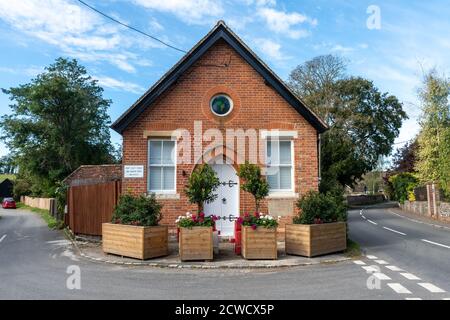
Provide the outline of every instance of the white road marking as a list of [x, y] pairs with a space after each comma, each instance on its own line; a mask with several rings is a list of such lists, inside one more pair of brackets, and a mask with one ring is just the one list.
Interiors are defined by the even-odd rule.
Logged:
[[380, 280], [390, 280], [392, 279], [388, 276], [384, 274], [379, 272], [375, 272], [373, 275]]
[[364, 219], [368, 219], [363, 215], [362, 218]]
[[367, 219], [367, 221], [375, 225], [377, 225], [379, 224], [369, 219]]
[[0, 242], [1, 242], [5, 239], [7, 235], [6, 234], [4, 235], [0, 238]]
[[366, 272], [373, 273], [379, 272], [379, 269], [377, 267], [373, 266], [364, 266], [362, 267], [365, 271], [366, 269]]
[[405, 300], [422, 300], [422, 298], [405, 298]]
[[450, 249], [450, 246], [449, 246], [435, 242], [424, 239], [421, 239], [422, 241], [432, 244], [446, 248]]
[[360, 260], [354, 260], [353, 262], [358, 265], [365, 265], [365, 262], [364, 262]]
[[424, 288], [433, 293], [443, 293], [446, 291], [430, 283], [418, 283], [418, 285], [422, 286]]
[[409, 280], [421, 280], [421, 279], [413, 274], [409, 273], [400, 273], [401, 275]]
[[382, 227], [385, 229], [395, 233], [400, 234], [405, 236], [406, 234], [402, 232], [386, 227]]
[[378, 259], [376, 256], [370, 255], [365, 256], [370, 259]]
[[362, 211], [361, 209], [359, 214], [362, 215]]
[[411, 294], [411, 291], [410, 291], [399, 283], [388, 283], [387, 285], [397, 293], [402, 294]]
[[375, 260], [375, 262], [379, 264], [384, 265], [388, 264], [389, 263], [384, 260]]
[[444, 298], [441, 300], [450, 300], [450, 298]]
[[441, 228], [450, 229], [450, 227], [438, 225], [421, 221], [419, 220], [414, 219], [403, 216], [390, 210], [387, 211], [390, 212], [392, 214], [407, 220], [421, 224], [423, 224], [434, 227]]
[[392, 271], [404, 271], [400, 268], [399, 268], [396, 266], [390, 265], [392, 266], [384, 266], [387, 268]]

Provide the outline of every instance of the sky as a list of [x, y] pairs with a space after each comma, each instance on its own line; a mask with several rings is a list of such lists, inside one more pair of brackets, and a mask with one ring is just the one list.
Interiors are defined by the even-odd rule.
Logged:
[[[404, 123], [396, 143], [396, 148], [415, 136], [419, 129], [420, 108], [417, 93], [424, 72], [435, 66], [441, 73], [450, 73], [450, 6], [447, 1], [375, 0], [306, 0], [292, 1], [270, 0], [96, 0], [83, 0], [90, 5], [123, 22], [139, 29], [183, 50], [190, 50], [220, 19], [225, 21], [282, 79], [287, 80], [290, 72], [298, 65], [319, 55], [334, 54], [343, 57], [348, 63], [348, 75], [370, 78], [380, 90], [398, 97], [409, 117]], [[175, 63], [181, 58], [183, 54], [105, 18], [74, 0], [0, 0], [0, 88], [8, 88], [27, 83], [58, 57], [76, 58], [99, 83], [104, 89], [104, 97], [113, 100], [109, 113], [113, 122]], [[10, 113], [8, 96], [0, 92], [0, 115]], [[112, 143], [121, 143], [120, 135], [111, 130]], [[0, 156], [8, 153], [8, 147], [0, 140]]]

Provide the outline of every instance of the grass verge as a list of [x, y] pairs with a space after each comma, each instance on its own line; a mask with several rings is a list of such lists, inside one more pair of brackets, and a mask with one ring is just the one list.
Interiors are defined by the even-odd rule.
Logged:
[[347, 239], [347, 251], [346, 249], [345, 254], [347, 257], [351, 257], [353, 258], [361, 256], [361, 250], [360, 245], [356, 242], [350, 239]]
[[63, 221], [58, 221], [55, 217], [51, 216], [48, 210], [31, 207], [24, 204], [20, 202], [18, 202], [17, 204], [16, 202], [16, 207], [22, 209], [26, 209], [35, 213], [39, 214], [41, 218], [45, 221], [50, 229], [61, 229], [65, 226], [64, 225]]

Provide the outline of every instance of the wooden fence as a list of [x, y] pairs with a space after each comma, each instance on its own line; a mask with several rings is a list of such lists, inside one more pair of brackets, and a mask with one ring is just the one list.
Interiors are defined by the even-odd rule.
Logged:
[[69, 188], [68, 195], [68, 224], [70, 228], [75, 234], [98, 235], [102, 235], [102, 223], [111, 221], [113, 211], [117, 203], [121, 188], [121, 181], [112, 181], [110, 182], [86, 185], [72, 186]]
[[28, 206], [45, 210], [48, 210], [49, 212], [52, 216], [57, 216], [56, 199], [52, 198], [38, 198], [26, 196], [21, 196], [21, 202]]

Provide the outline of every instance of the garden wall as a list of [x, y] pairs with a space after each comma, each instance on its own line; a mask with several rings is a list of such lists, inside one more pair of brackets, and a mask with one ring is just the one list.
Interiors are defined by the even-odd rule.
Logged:
[[366, 205], [384, 202], [386, 200], [385, 199], [384, 195], [380, 194], [378, 195], [357, 195], [347, 196], [347, 203], [349, 206], [356, 205]]
[[426, 201], [405, 201], [404, 204], [400, 204], [400, 208], [405, 211], [407, 211], [418, 215], [425, 216], [430, 216], [428, 210], [428, 202]]

